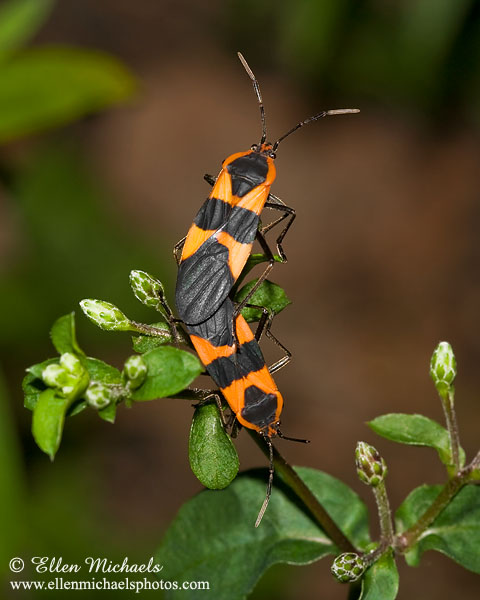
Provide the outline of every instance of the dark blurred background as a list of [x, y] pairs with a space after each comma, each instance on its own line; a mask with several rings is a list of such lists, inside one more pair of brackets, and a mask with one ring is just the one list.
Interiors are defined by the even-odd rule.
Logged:
[[[131, 352], [128, 335], [98, 332], [80, 313], [77, 301], [88, 296], [112, 301], [139, 321], [155, 317], [135, 301], [127, 283], [130, 268], [145, 269], [163, 280], [172, 295], [176, 270], [170, 249], [185, 233], [209, 189], [202, 174], [217, 173], [223, 158], [258, 141], [261, 126], [251, 85], [235, 54], [241, 49], [260, 81], [272, 140], [300, 120], [324, 108], [359, 107], [361, 114], [326, 119], [295, 134], [279, 149], [274, 192], [297, 209], [298, 217], [285, 242], [289, 263], [275, 268], [273, 279], [285, 287], [294, 304], [275, 320], [274, 333], [293, 351], [294, 361], [276, 377], [286, 401], [282, 427], [286, 434], [312, 439], [310, 446], [279, 443], [290, 462], [322, 469], [352, 485], [372, 507], [372, 534], [378, 535], [370, 493], [356, 478], [352, 455], [358, 439], [374, 443], [389, 464], [388, 490], [394, 510], [415, 485], [441, 482], [444, 475], [433, 450], [396, 446], [373, 435], [364, 422], [385, 412], [418, 412], [442, 421], [442, 410], [428, 375], [429, 358], [438, 340], [449, 340], [458, 360], [457, 405], [462, 444], [470, 458], [479, 448], [480, 323], [479, 230], [480, 4], [472, 0], [387, 0], [229, 0], [200, 3], [189, 0], [61, 0], [38, 0], [31, 22], [12, 44], [2, 20], [15, 0], [0, 3], [0, 236], [2, 390], [0, 408], [1, 570], [13, 555], [61, 556], [71, 563], [90, 555], [141, 561], [151, 556], [180, 505], [201, 488], [189, 468], [186, 449], [192, 408], [185, 401], [161, 400], [120, 410], [114, 427], [87, 411], [66, 423], [62, 445], [54, 464], [34, 445], [20, 387], [25, 367], [55, 354], [47, 334], [56, 317], [76, 309], [79, 341], [87, 353], [119, 366]], [[417, 569], [406, 568], [400, 557], [400, 598], [478, 598], [478, 578], [437, 553], [428, 552]], [[346, 590], [332, 580], [327, 560], [305, 568], [273, 568], [255, 591], [257, 599], [344, 598]], [[243, 470], [266, 462], [246, 434], [237, 440]]]

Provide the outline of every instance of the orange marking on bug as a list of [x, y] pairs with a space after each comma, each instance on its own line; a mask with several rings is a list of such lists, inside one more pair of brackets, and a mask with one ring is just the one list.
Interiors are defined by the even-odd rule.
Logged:
[[191, 340], [199, 356], [202, 363], [206, 366], [218, 358], [223, 357], [228, 357], [234, 354], [235, 350], [234, 345], [230, 346], [227, 345], [223, 346], [214, 346], [208, 341], [195, 335], [190, 335]]
[[254, 336], [252, 331], [243, 316], [240, 314], [236, 319], [236, 328], [237, 338], [240, 345], [247, 343], [253, 340]]
[[215, 230], [204, 230], [200, 228], [194, 223], [193, 223], [190, 228], [185, 241], [183, 248], [181, 258], [181, 262], [192, 256], [205, 241], [215, 233]]
[[228, 265], [233, 278], [237, 280], [251, 252], [252, 244], [243, 244], [237, 241], [229, 234], [221, 230], [216, 236], [218, 242], [227, 248], [229, 252], [228, 259]]
[[263, 184], [256, 187], [243, 197], [236, 199], [235, 206], [243, 208], [255, 213], [255, 214], [260, 215], [270, 192], [270, 187]]
[[231, 178], [228, 172], [224, 169], [222, 169], [215, 183], [211, 193], [209, 197], [221, 199], [231, 205], [232, 197], [232, 193]]

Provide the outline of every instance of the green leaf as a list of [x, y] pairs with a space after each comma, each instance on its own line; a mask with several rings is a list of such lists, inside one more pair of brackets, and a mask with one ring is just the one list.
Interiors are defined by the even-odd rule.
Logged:
[[359, 600], [394, 600], [397, 596], [399, 585], [399, 577], [392, 551], [388, 551], [367, 570], [362, 581], [362, 592]]
[[0, 5], [0, 57], [4, 54], [22, 46], [33, 36], [42, 25], [50, 13], [54, 3], [53, 0], [10, 0]]
[[63, 430], [65, 415], [73, 399], [72, 397], [64, 397], [58, 394], [57, 390], [49, 388], [41, 393], [33, 410], [32, 427], [32, 432], [36, 442], [40, 449], [49, 455], [52, 461], [60, 444]]
[[24, 394], [24, 407], [30, 410], [33, 410], [37, 402], [40, 395], [47, 387], [41, 378], [43, 370], [50, 364], [58, 364], [59, 360], [58, 358], [52, 358], [32, 366], [27, 369], [27, 373], [22, 382], [22, 387]]
[[105, 384], [122, 384], [122, 377], [120, 371], [114, 367], [98, 359], [90, 357], [87, 357], [85, 365], [91, 381], [93, 382]]
[[169, 341], [159, 337], [141, 336], [132, 336], [132, 345], [134, 350], [140, 354], [142, 354], [149, 351], [164, 345]]
[[1, 65], [0, 108], [0, 143], [49, 128], [61, 125], [108, 106], [123, 101], [132, 94], [134, 87], [133, 80], [129, 72], [115, 59], [105, 54], [94, 51], [63, 47], [46, 47], [20, 52]]
[[[393, 413], [378, 417], [367, 423], [376, 433], [388, 439], [393, 441], [410, 445], [424, 446], [428, 446], [436, 449], [442, 462], [446, 465], [450, 465], [452, 461], [451, 458], [449, 434], [446, 429], [436, 422], [422, 415], [412, 414]], [[460, 455], [461, 463], [463, 466], [465, 459], [465, 452], [460, 448]]]
[[169, 337], [143, 336], [145, 335], [136, 336], [132, 336], [132, 344], [135, 351], [141, 354], [153, 349], [172, 342], [169, 325], [163, 321], [155, 323], [151, 326], [163, 330]]
[[78, 400], [71, 405], [65, 414], [69, 417], [74, 416], [82, 412], [88, 407], [87, 402], [84, 400]]
[[142, 355], [148, 369], [146, 380], [140, 387], [133, 392], [131, 397], [137, 401], [144, 401], [171, 396], [183, 390], [203, 371], [203, 367], [197, 357], [190, 353], [170, 346], [163, 346], [165, 347], [156, 348]]
[[231, 438], [227, 433], [224, 428], [218, 412], [218, 408], [215, 403], [209, 403], [197, 407], [194, 413], [189, 438], [189, 460], [192, 471], [202, 484], [209, 489], [222, 489], [228, 486], [238, 473], [239, 467], [239, 460], [237, 452]]
[[50, 330], [50, 337], [55, 348], [59, 354], [68, 353], [72, 353], [80, 356], [80, 357], [84, 356], [84, 352], [80, 348], [76, 339], [75, 326], [75, 313], [72, 312], [57, 319]]
[[[405, 555], [408, 565], [417, 566], [423, 553], [428, 550], [436, 550], [448, 556], [461, 565], [474, 572], [480, 574], [480, 554], [478, 550], [480, 546], [480, 487], [476, 485], [467, 485], [461, 490], [422, 535], [417, 544]], [[438, 496], [442, 486], [431, 486], [423, 485], [412, 491], [396, 512], [397, 527], [401, 533], [413, 525]]]
[[48, 359], [40, 363], [38, 363], [27, 368], [26, 371], [30, 374], [32, 374], [35, 378], [42, 379], [42, 374], [44, 370], [48, 365], [53, 364], [59, 364], [59, 357]]
[[[254, 267], [258, 265], [269, 261], [269, 257], [263, 253], [252, 253], [247, 260], [243, 269], [238, 279], [238, 283], [241, 283], [248, 274]], [[274, 261], [281, 263], [283, 262], [282, 258], [278, 255], [274, 255]]]
[[[276, 480], [269, 506], [259, 528], [253, 526], [264, 499], [267, 476], [266, 470], [255, 470], [237, 477], [226, 490], [205, 490], [184, 504], [169, 528], [156, 555], [156, 561], [164, 566], [160, 577], [165, 580], [180, 580], [209, 581], [216, 600], [236, 600], [247, 597], [263, 573], [274, 563], [308, 564], [329, 554], [338, 554], [339, 551], [284, 484]], [[322, 472], [306, 468], [297, 468], [297, 472], [354, 544], [363, 547], [368, 543], [367, 511], [363, 503], [353, 491], [340, 481]], [[184, 598], [198, 598], [198, 592], [192, 590], [182, 592]], [[169, 590], [165, 598], [173, 598], [175, 593]]]
[[[275, 283], [265, 280], [249, 300], [249, 304], [265, 307], [270, 310], [276, 315], [291, 303], [283, 289]], [[260, 320], [263, 314], [261, 310], [247, 307], [242, 310], [242, 314], [247, 322], [256, 322]], [[235, 301], [240, 302], [244, 299], [259, 279], [254, 279], [241, 288], [235, 295]]]
[[113, 424], [115, 421], [116, 416], [117, 404], [113, 402], [104, 408], [98, 411], [98, 415], [104, 420]]

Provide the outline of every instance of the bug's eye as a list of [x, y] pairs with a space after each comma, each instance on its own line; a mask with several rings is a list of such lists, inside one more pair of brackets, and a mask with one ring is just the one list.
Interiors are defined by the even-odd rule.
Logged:
[[270, 152], [269, 155], [270, 158], [275, 159], [276, 157], [276, 153], [274, 152]]
[[253, 151], [257, 151], [258, 149], [258, 148], [257, 144], [252, 144], [251, 146], [251, 150]]

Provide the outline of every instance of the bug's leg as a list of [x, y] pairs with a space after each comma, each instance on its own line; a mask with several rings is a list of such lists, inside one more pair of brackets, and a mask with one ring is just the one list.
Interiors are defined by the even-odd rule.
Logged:
[[224, 413], [222, 399], [219, 391], [215, 390], [206, 390], [205, 396], [195, 404], [191, 406], [193, 406], [196, 408], [208, 403], [214, 400], [216, 404], [223, 427], [226, 429], [230, 428], [231, 424], [231, 418], [226, 418]]
[[215, 185], [216, 179], [216, 178], [209, 174], [205, 174], [204, 176], [204, 180], [210, 185], [213, 187]]
[[183, 249], [186, 240], [186, 236], [184, 236], [180, 241], [175, 244], [173, 251], [174, 257], [177, 264], [177, 267], [180, 263], [181, 257], [181, 253]]
[[[288, 218], [286, 225], [279, 235], [276, 240], [277, 251], [283, 262], [287, 262], [287, 258], [282, 246], [282, 242], [285, 236], [296, 217], [296, 213], [294, 209], [284, 204], [282, 200], [271, 193], [265, 204], [265, 207], [283, 212], [283, 215], [268, 225], [262, 228], [261, 231], [263, 234], [267, 232], [282, 221]], [[271, 198], [274, 202], [270, 201]]]
[[288, 364], [291, 360], [292, 354], [274, 335], [271, 331], [271, 327], [275, 314], [274, 312], [269, 310], [265, 307], [249, 304], [246, 307], [260, 309], [263, 313], [258, 324], [255, 334], [255, 339], [259, 344], [263, 334], [273, 342], [285, 353], [283, 357], [267, 368], [272, 375]]
[[182, 330], [181, 336], [178, 331], [176, 324], [181, 324], [184, 322], [182, 320], [175, 317], [163, 293], [159, 292], [158, 297], [163, 309], [165, 318], [169, 327], [172, 337], [177, 348], [182, 340], [182, 342], [190, 343], [190, 339], [188, 335]]
[[238, 435], [242, 427], [241, 423], [235, 418], [234, 419], [231, 430], [231, 437], [235, 439]]
[[261, 231], [257, 231], [257, 239], [262, 247], [263, 250], [267, 257], [268, 264], [252, 288], [241, 302], [237, 304], [233, 316], [234, 321], [236, 318], [247, 304], [249, 300], [265, 280], [273, 267], [275, 261], [273, 254]]

